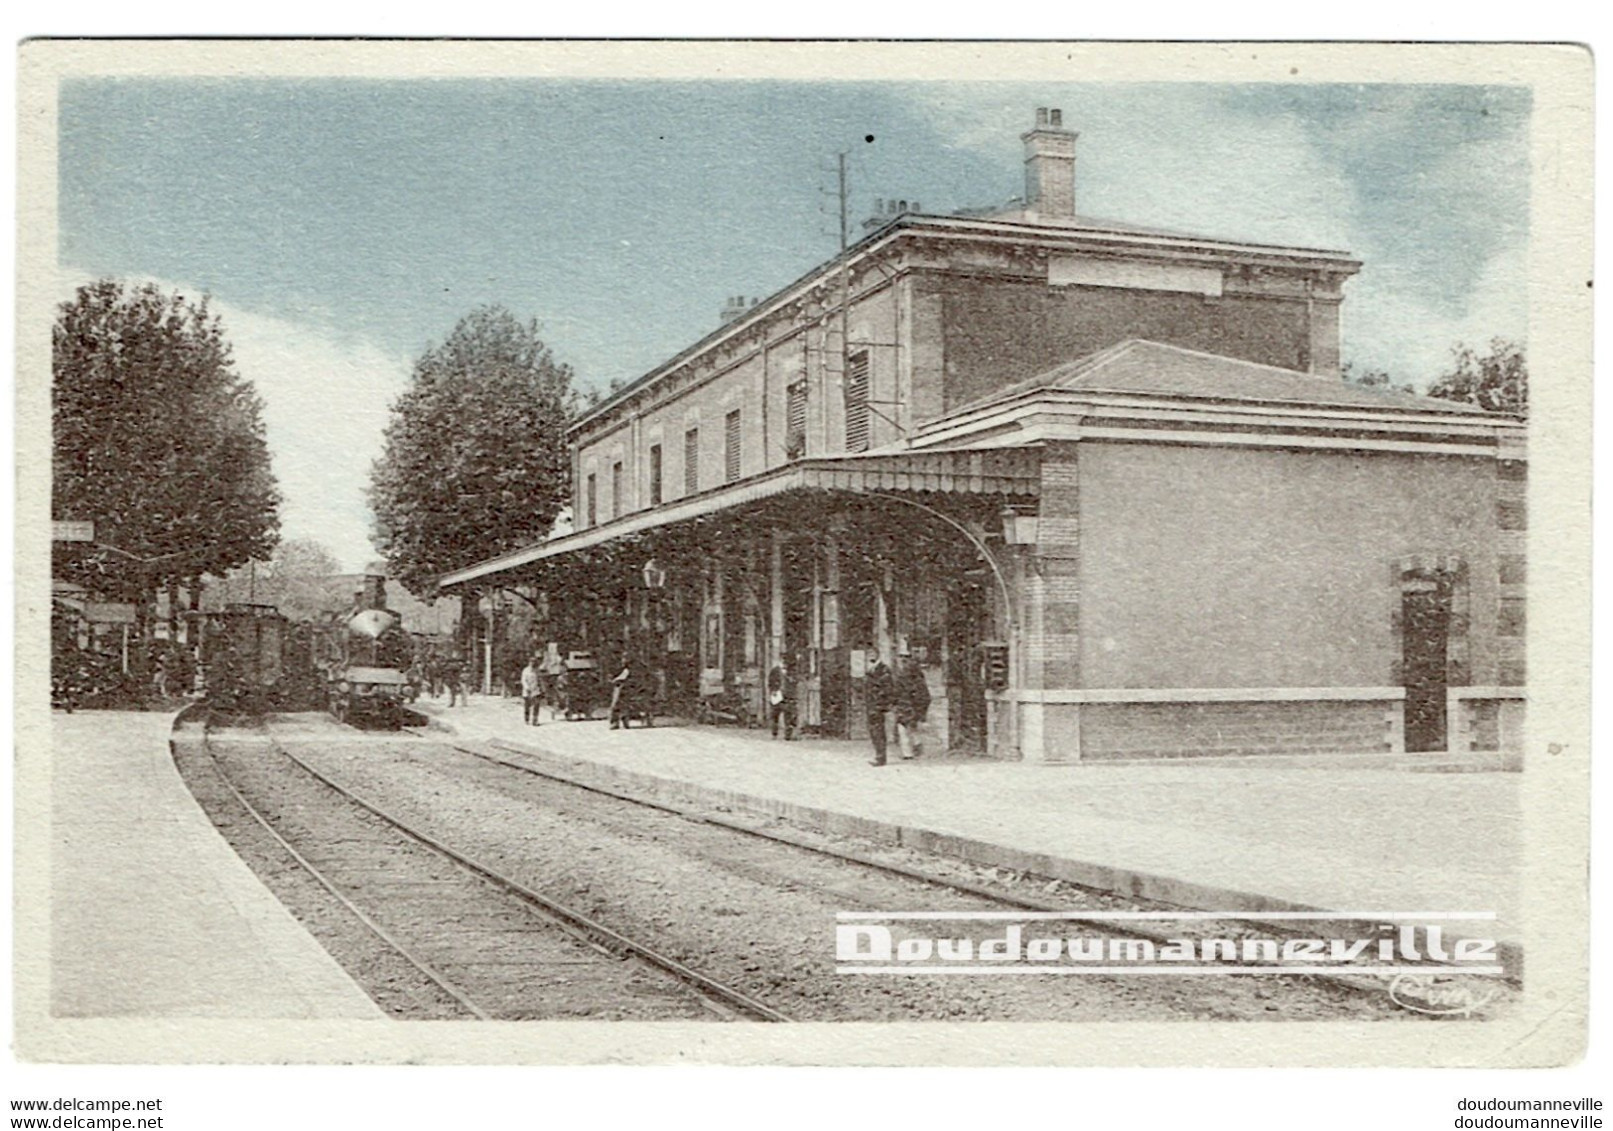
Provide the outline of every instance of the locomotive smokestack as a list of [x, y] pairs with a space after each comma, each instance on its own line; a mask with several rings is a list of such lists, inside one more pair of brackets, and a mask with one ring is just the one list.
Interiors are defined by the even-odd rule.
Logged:
[[366, 574], [363, 581], [363, 587], [359, 595], [359, 608], [364, 609], [384, 609], [386, 605], [384, 576], [372, 574]]

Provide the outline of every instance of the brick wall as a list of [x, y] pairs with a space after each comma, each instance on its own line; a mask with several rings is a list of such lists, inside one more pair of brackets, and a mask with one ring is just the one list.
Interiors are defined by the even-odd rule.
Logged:
[[[1042, 282], [989, 278], [949, 278], [939, 285], [944, 298], [945, 354], [945, 407], [950, 410], [1000, 387], [1131, 338], [1143, 338], [1303, 371], [1310, 369], [1312, 309], [1304, 300], [1233, 295], [1216, 298], [1169, 292], [1081, 286], [1051, 287]], [[1337, 320], [1337, 306], [1327, 306], [1317, 313]]]
[[[896, 406], [912, 379], [898, 369], [905, 364], [899, 344], [905, 340], [906, 323], [897, 294], [888, 286], [862, 294], [852, 305], [843, 335], [838, 314], [826, 307], [786, 311], [771, 319], [743, 345], [701, 364], [702, 382], [635, 416], [624, 413], [611, 428], [590, 436], [576, 453], [577, 497], [591, 472], [607, 500], [613, 463], [623, 463], [622, 514], [651, 507], [649, 488], [650, 446], [661, 445], [663, 504], [685, 497], [684, 436], [689, 428], [699, 427], [698, 492], [724, 483], [725, 421], [729, 412], [740, 412], [740, 478], [747, 478], [788, 463], [787, 440], [788, 389], [805, 379], [807, 402], [806, 456], [841, 455], [846, 449], [841, 365], [842, 339], [851, 351], [868, 353], [869, 398], [877, 410], [869, 415], [869, 446], [886, 446], [899, 437], [902, 414]], [[602, 504], [598, 515], [601, 522], [620, 517]], [[923, 378], [938, 382], [938, 372]]]
[[1389, 753], [1400, 703], [1389, 701], [1292, 701], [1270, 702], [1089, 704], [1080, 706], [1080, 755], [1083, 760], [1111, 758], [1180, 757], [1222, 755]]

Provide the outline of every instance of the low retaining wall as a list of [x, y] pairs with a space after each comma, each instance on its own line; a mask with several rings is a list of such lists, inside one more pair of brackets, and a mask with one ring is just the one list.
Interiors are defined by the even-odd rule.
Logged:
[[[1125, 758], [1217, 756], [1272, 754], [1328, 754], [1389, 753], [1401, 748], [1401, 703], [1394, 701], [1291, 700], [1244, 702], [1088, 703], [1063, 708], [1079, 712], [1079, 753], [1062, 744], [1049, 746], [1050, 760]], [[1064, 705], [1047, 705], [1051, 714]], [[1062, 745], [1066, 758], [1058, 758]]]

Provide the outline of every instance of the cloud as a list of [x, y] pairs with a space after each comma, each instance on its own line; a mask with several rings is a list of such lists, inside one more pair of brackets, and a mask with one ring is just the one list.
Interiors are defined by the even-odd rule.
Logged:
[[1494, 337], [1526, 343], [1528, 327], [1526, 302], [1527, 258], [1524, 246], [1518, 243], [1488, 258], [1460, 302], [1454, 306], [1412, 284], [1355, 287], [1369, 281], [1370, 263], [1359, 278], [1347, 285], [1348, 300], [1343, 305], [1344, 355], [1363, 368], [1384, 368], [1396, 379], [1424, 388], [1447, 369], [1454, 345], [1465, 344], [1483, 352]]
[[[311, 538], [327, 547], [347, 571], [360, 569], [378, 556], [368, 537], [372, 517], [364, 495], [371, 463], [381, 452], [383, 431], [392, 400], [406, 388], [411, 366], [407, 358], [391, 355], [364, 338], [339, 336], [323, 328], [246, 309], [215, 296], [210, 301], [233, 348], [236, 372], [253, 383], [263, 399], [267, 438], [284, 501], [281, 512], [283, 538]], [[134, 283], [152, 282], [167, 291], [200, 296], [202, 290], [166, 280], [137, 278]], [[63, 298], [93, 277], [70, 269], [63, 273]]]
[[1065, 124], [1078, 131], [1077, 206], [1083, 215], [1228, 238], [1345, 250], [1363, 261], [1363, 270], [1346, 287], [1344, 356], [1362, 366], [1385, 368], [1398, 380], [1424, 385], [1443, 371], [1456, 342], [1482, 347], [1496, 336], [1522, 341], [1527, 331], [1528, 101], [1511, 91], [1487, 86], [1225, 86], [955, 84], [911, 87], [911, 101], [944, 146], [976, 153], [1008, 169], [1035, 105], [1061, 106]]

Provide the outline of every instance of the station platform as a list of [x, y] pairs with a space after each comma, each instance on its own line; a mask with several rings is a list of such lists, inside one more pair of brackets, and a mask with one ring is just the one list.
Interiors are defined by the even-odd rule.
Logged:
[[1025, 872], [1194, 909], [1219, 911], [1496, 912], [1495, 936], [1510, 951], [1522, 936], [1517, 920], [1521, 775], [1481, 763], [1454, 765], [1447, 759], [1287, 757], [1045, 765], [931, 756], [908, 761], [873, 768], [867, 743], [811, 739], [775, 741], [765, 731], [713, 726], [661, 726], [612, 731], [604, 721], [553, 721], [545, 708], [539, 727], [524, 724], [519, 700], [474, 695], [465, 706], [425, 698], [416, 704], [437, 726], [474, 740], [497, 740], [590, 784], [612, 784], [684, 805], [753, 810], [809, 827], [912, 845], [1015, 872]]
[[52, 714], [50, 1006], [57, 1018], [382, 1019], [383, 1013], [265, 887], [211, 824], [180, 778], [169, 753], [171, 713], [84, 711]]

